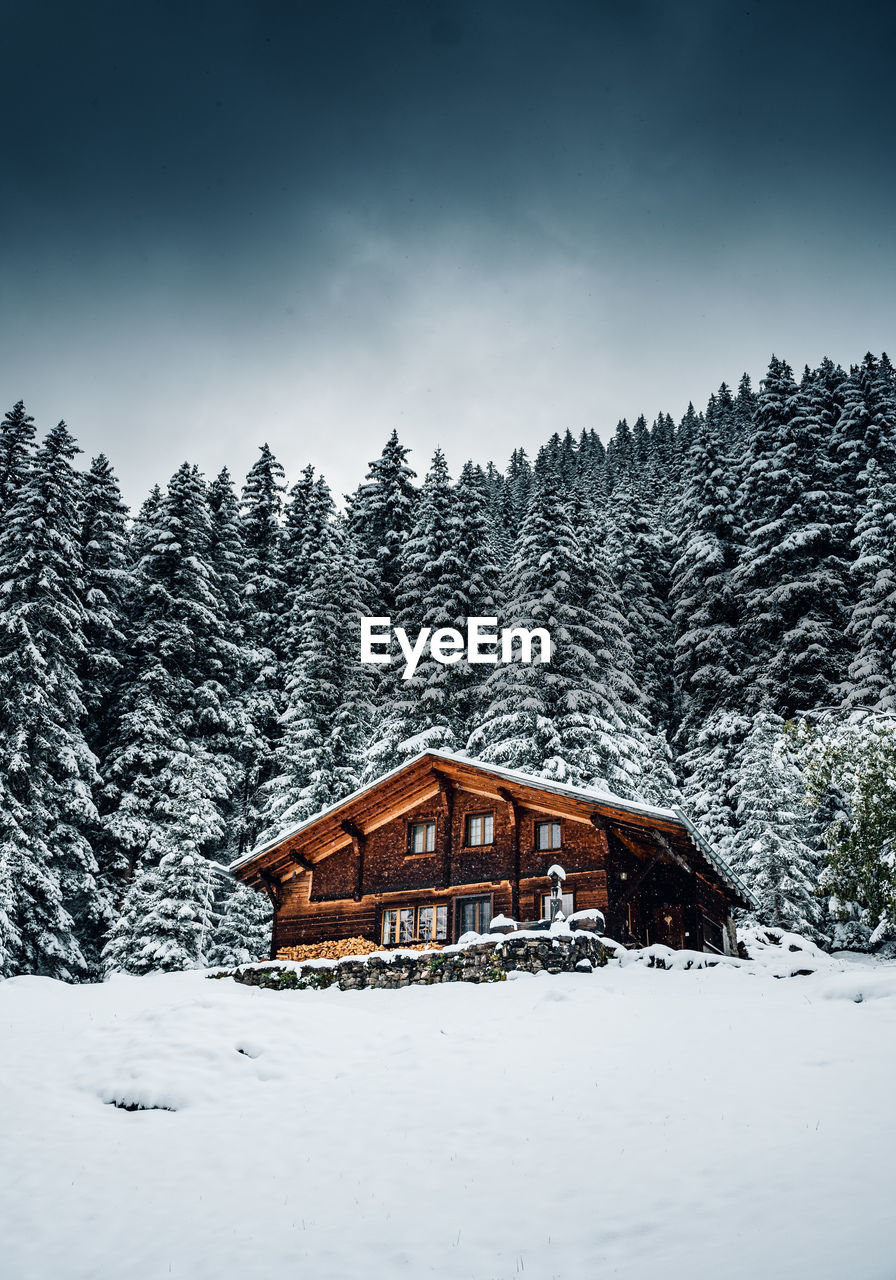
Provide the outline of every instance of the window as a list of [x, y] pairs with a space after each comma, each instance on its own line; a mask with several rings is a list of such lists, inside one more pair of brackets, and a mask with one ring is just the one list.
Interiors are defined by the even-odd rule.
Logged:
[[448, 912], [447, 905], [440, 906], [427, 906], [418, 908], [418, 935], [421, 941], [427, 941], [447, 939], [447, 930]]
[[410, 854], [417, 854], [435, 851], [435, 821], [409, 823], [408, 838], [408, 850]]
[[483, 933], [488, 932], [492, 914], [491, 895], [483, 895], [475, 897], [463, 898], [457, 900], [458, 914], [458, 937], [468, 932]]
[[468, 847], [488, 845], [492, 844], [494, 840], [494, 817], [493, 813], [467, 815], [465, 827], [466, 835], [465, 843]]
[[385, 946], [403, 942], [410, 942], [414, 935], [414, 908], [392, 908], [384, 910], [382, 920], [382, 941]]
[[[570, 892], [561, 894], [561, 909], [564, 917], [568, 917], [575, 911], [574, 902], [574, 894]], [[541, 894], [541, 918], [544, 919], [550, 918], [550, 911], [551, 893]]]
[[417, 907], [396, 907], [384, 909], [382, 917], [381, 940], [384, 946], [411, 942], [417, 939], [422, 941], [447, 940], [448, 932], [448, 905], [428, 905]]
[[561, 848], [561, 824], [559, 820], [550, 820], [548, 821], [540, 821], [535, 823], [535, 850], [556, 850]]

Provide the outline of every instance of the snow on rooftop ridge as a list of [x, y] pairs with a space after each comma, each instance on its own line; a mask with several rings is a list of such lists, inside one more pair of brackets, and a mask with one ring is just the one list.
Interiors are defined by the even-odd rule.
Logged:
[[534, 786], [549, 792], [604, 804], [631, 812], [663, 817], [680, 822], [684, 820], [689, 829], [694, 830], [680, 810], [651, 805], [645, 802], [625, 800], [607, 791], [574, 786], [545, 779], [537, 775], [511, 769], [456, 752], [433, 748], [429, 748], [321, 810], [298, 823], [282, 830], [273, 837], [257, 845], [247, 853], [230, 864], [230, 870], [234, 870], [250, 862], [256, 857], [303, 831], [322, 818], [339, 810], [386, 781], [428, 757], [447, 760], [470, 765], [506, 780]]

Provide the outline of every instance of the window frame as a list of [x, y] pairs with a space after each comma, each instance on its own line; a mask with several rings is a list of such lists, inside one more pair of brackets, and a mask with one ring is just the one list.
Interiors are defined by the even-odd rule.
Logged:
[[[450, 932], [450, 924], [449, 903], [444, 901], [418, 903], [397, 903], [384, 906], [381, 911], [379, 935], [381, 945], [385, 947], [398, 947], [423, 941], [448, 943]], [[439, 936], [437, 932], [430, 938], [425, 939], [420, 936], [420, 912], [429, 908], [433, 910], [433, 928], [438, 929], [438, 910], [445, 910], [445, 936]], [[411, 933], [409, 937], [400, 939], [401, 915], [405, 912], [411, 912]], [[394, 915], [394, 929], [396, 936], [391, 940], [387, 941], [385, 936], [387, 919], [390, 915]]]
[[[533, 844], [536, 852], [556, 852], [562, 849], [562, 843], [563, 835], [561, 819], [557, 818], [547, 818], [545, 819], [536, 819], [533, 824]], [[539, 841], [539, 830], [546, 827], [557, 828], [557, 844], [541, 845]]]
[[486, 932], [494, 913], [494, 893], [488, 892], [486, 893], [476, 893], [460, 895], [453, 899], [454, 907], [454, 926], [455, 942], [462, 935], [461, 920], [463, 903], [473, 901], [488, 901], [489, 916], [486, 925]]
[[[406, 856], [419, 857], [436, 852], [437, 824], [435, 818], [407, 821], [407, 847]], [[428, 840], [424, 839], [425, 848], [419, 850], [414, 848], [414, 831], [420, 827], [432, 830], [432, 846], [428, 848]]]
[[[493, 846], [495, 842], [495, 814], [494, 810], [466, 813], [464, 817], [464, 848], [468, 849], [479, 848], [487, 848]], [[477, 820], [483, 822], [490, 819], [491, 827], [491, 838], [472, 844], [472, 823]], [[485, 830], [483, 824], [483, 835]]]
[[[561, 892], [561, 910], [567, 919], [575, 910], [575, 889], [568, 889]], [[541, 914], [538, 919], [548, 919], [550, 916], [550, 904], [551, 891], [547, 890], [540, 893], [537, 899], [537, 904], [540, 906]], [[571, 899], [570, 909], [568, 911], [563, 908], [562, 901], [565, 897]]]

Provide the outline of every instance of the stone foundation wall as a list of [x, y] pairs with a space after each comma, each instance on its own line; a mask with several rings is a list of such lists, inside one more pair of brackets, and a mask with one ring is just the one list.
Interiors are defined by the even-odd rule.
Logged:
[[489, 939], [457, 949], [449, 949], [439, 952], [375, 954], [368, 957], [348, 958], [327, 966], [311, 963], [290, 968], [258, 967], [239, 969], [213, 976], [232, 976], [237, 982], [277, 989], [299, 989], [337, 986], [342, 990], [387, 989], [458, 981], [476, 983], [504, 981], [508, 972], [519, 971], [534, 973], [588, 972], [607, 963], [610, 953], [595, 935], [581, 931], [573, 934], [510, 935], [499, 940]]

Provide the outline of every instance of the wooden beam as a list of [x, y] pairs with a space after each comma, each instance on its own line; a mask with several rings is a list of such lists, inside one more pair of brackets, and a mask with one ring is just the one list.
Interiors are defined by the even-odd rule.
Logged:
[[498, 789], [501, 797], [508, 806], [510, 816], [512, 849], [511, 890], [511, 918], [518, 921], [520, 917], [520, 861], [521, 827], [517, 800], [508, 789], [503, 787]]
[[671, 847], [670, 843], [660, 831], [654, 829], [652, 833], [657, 841], [668, 857], [689, 875], [695, 875], [695, 869]]
[[282, 898], [282, 884], [272, 875], [264, 869], [259, 869], [258, 875], [264, 886], [264, 889], [276, 912], [279, 909]]
[[455, 785], [452, 780], [437, 772], [439, 780], [439, 789], [443, 811], [443, 817], [442, 878], [444, 888], [448, 888], [451, 883], [453, 851], [453, 826]]
[[289, 848], [287, 851], [289, 857], [294, 863], [305, 871], [312, 872], [314, 868], [312, 863], [300, 853]]
[[364, 833], [352, 822], [346, 820], [341, 823], [343, 831], [350, 836], [355, 863], [355, 883], [353, 897], [356, 902], [360, 901], [363, 895], [363, 884], [365, 849], [366, 842]]

